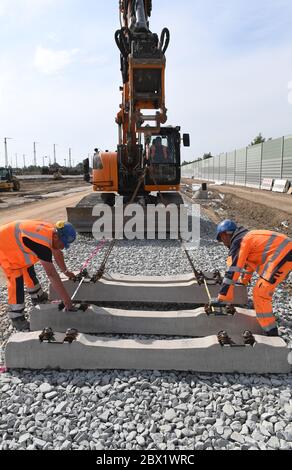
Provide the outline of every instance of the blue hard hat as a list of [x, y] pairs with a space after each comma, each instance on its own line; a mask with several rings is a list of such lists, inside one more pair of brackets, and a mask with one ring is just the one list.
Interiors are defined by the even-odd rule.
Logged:
[[67, 222], [65, 222], [59, 221], [61, 222], [57, 222], [56, 227], [59, 237], [59, 239], [63, 242], [66, 249], [68, 249], [71, 243], [73, 243], [76, 239], [76, 235], [77, 237], [76, 231], [74, 227], [71, 223]]
[[221, 234], [225, 232], [234, 232], [237, 230], [237, 226], [235, 222], [231, 220], [224, 220], [224, 221], [220, 223], [217, 227], [217, 232], [216, 237], [219, 242], [220, 240]]

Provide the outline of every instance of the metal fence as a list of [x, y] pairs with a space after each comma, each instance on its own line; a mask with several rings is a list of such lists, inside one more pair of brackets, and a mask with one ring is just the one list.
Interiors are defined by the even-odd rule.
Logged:
[[250, 187], [260, 188], [262, 184], [263, 179], [269, 178], [276, 179], [288, 179], [292, 184], [292, 135], [268, 141], [264, 143], [222, 154], [208, 159], [195, 162], [182, 167], [182, 176], [185, 178], [191, 178]]

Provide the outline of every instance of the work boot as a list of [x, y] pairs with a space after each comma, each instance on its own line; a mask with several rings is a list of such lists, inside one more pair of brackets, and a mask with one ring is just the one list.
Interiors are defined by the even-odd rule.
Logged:
[[254, 301], [251, 299], [249, 299], [247, 303], [247, 309], [252, 310], [254, 310], [255, 306], [254, 305]]
[[13, 327], [18, 331], [20, 332], [25, 331], [30, 331], [30, 324], [26, 319], [24, 315], [22, 316], [11, 320], [12, 322]]
[[279, 336], [278, 329], [276, 326], [275, 328], [274, 328], [271, 330], [267, 332], [267, 336], [272, 337], [277, 337]]
[[41, 304], [45, 304], [47, 303], [49, 298], [47, 293], [46, 292], [42, 292], [41, 294], [36, 297], [32, 297], [31, 299], [34, 306]]

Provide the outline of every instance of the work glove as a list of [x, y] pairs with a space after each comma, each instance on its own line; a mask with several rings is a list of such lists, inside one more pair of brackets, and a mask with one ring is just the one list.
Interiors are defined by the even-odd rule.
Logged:
[[65, 303], [62, 301], [58, 306], [59, 311], [68, 312], [77, 312], [79, 308], [71, 303]]
[[212, 298], [209, 303], [209, 306], [212, 307], [217, 308], [222, 307], [226, 305], [226, 303], [221, 301], [217, 298]]
[[64, 311], [69, 312], [76, 312], [78, 310], [74, 304], [70, 301], [69, 303], [69, 301], [67, 302], [62, 303], [64, 304]]
[[247, 276], [243, 277], [245, 276], [241, 277], [239, 280], [239, 282], [241, 285], [248, 286], [250, 284], [251, 280], [251, 278]]
[[76, 279], [76, 275], [74, 273], [67, 270], [67, 271], [64, 272], [64, 273], [68, 279], [69, 278], [70, 280], [74, 280], [75, 281]]

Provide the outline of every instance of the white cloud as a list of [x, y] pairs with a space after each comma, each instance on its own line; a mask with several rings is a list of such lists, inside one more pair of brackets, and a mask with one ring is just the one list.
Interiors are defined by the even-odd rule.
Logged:
[[4, 17], [9, 18], [15, 22], [17, 19], [22, 22], [28, 20], [30, 20], [43, 13], [48, 8], [60, 2], [62, 0], [0, 0], [0, 17]]
[[38, 46], [36, 50], [34, 62], [34, 66], [38, 69], [38, 71], [46, 75], [50, 75], [55, 74], [63, 70], [67, 66], [73, 62], [74, 58], [79, 51], [79, 49], [65, 50], [55, 50], [43, 48], [42, 46]]
[[88, 64], [93, 65], [102, 66], [106, 65], [109, 61], [109, 58], [105, 55], [99, 55], [101, 56], [96, 56], [86, 57], [83, 61], [84, 64]]

